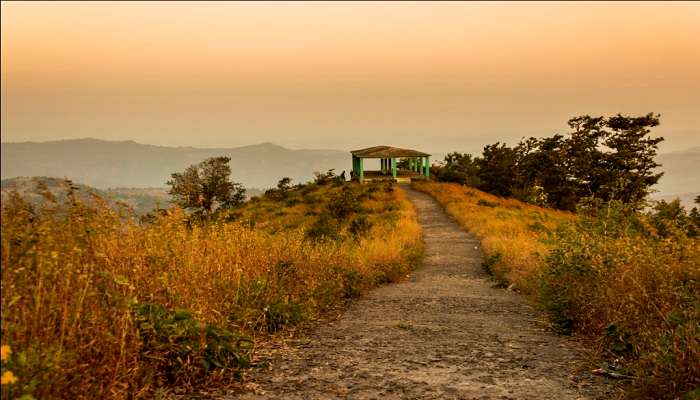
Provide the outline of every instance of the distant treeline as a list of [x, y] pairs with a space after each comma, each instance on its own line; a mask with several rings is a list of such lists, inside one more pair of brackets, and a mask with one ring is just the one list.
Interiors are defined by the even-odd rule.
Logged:
[[465, 184], [497, 195], [514, 197], [527, 202], [573, 211], [583, 200], [596, 200], [604, 202], [616, 199], [628, 204], [639, 205], [649, 193], [651, 186], [657, 183], [662, 174], [655, 170], [661, 165], [655, 161], [658, 145], [664, 138], [650, 138], [650, 128], [659, 125], [659, 116], [651, 113], [640, 117], [632, 117], [620, 115], [605, 117], [580, 116], [567, 121], [572, 131], [565, 135], [558, 134], [548, 137], [522, 139], [514, 148], [499, 142], [485, 146], [481, 156], [475, 157], [469, 154], [451, 153], [446, 156], [443, 165], [433, 166], [433, 174], [437, 180]]

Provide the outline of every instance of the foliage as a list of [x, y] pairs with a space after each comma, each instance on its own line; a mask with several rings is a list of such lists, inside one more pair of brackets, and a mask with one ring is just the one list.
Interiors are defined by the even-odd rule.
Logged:
[[436, 165], [431, 167], [431, 176], [438, 181], [457, 183], [472, 186], [478, 186], [480, 182], [478, 175], [478, 166], [470, 154], [461, 154], [457, 152], [446, 154], [442, 165]]
[[231, 169], [229, 165], [230, 157], [211, 157], [198, 164], [189, 166], [183, 173], [173, 173], [167, 184], [171, 187], [168, 193], [173, 196], [176, 204], [185, 209], [193, 211], [197, 214], [207, 217], [214, 211], [219, 208], [223, 209], [238, 206], [245, 200], [245, 190], [240, 183], [230, 182]]
[[359, 202], [357, 194], [352, 190], [350, 186], [345, 186], [341, 191], [337, 192], [332, 195], [328, 204], [327, 209], [331, 216], [337, 219], [343, 219], [352, 213], [359, 211]]
[[482, 156], [476, 159], [475, 163], [478, 167], [477, 175], [480, 182], [478, 188], [500, 196], [510, 196], [514, 187], [516, 182], [514, 173], [517, 164], [516, 153], [514, 149], [508, 147], [503, 143], [498, 142], [494, 144], [485, 146], [482, 153]]
[[334, 169], [329, 169], [327, 172], [323, 173], [318, 172], [314, 172], [314, 183], [320, 186], [327, 185], [333, 183], [337, 185], [343, 183], [341, 177], [335, 175]]
[[168, 384], [186, 384], [216, 369], [219, 374], [249, 365], [249, 357], [252, 350], [252, 340], [213, 325], [205, 325], [194, 319], [190, 312], [183, 310], [170, 311], [157, 304], [144, 303], [132, 305], [133, 321], [137, 328], [138, 337], [141, 341], [141, 350], [139, 355], [143, 360], [143, 364], [148, 366], [146, 381], [159, 387]]
[[638, 384], [632, 390], [633, 395], [656, 398], [677, 398], [700, 383], [700, 307], [700, 240], [689, 238], [676, 213], [668, 214], [668, 207], [661, 207], [646, 215], [639, 214], [631, 207], [620, 202], [610, 202], [599, 208], [586, 210], [576, 222], [563, 227], [550, 238], [553, 250], [536, 275], [540, 300], [558, 328], [566, 332], [578, 331], [597, 339], [604, 355], [616, 359], [638, 377]]
[[[191, 224], [185, 211], [177, 207], [152, 215], [147, 224], [130, 215], [119, 213], [97, 200], [88, 204], [73, 196], [69, 202], [32, 206], [13, 195], [3, 202], [1, 232], [2, 311], [1, 320], [2, 345], [11, 347], [12, 353], [2, 364], [2, 372], [11, 371], [16, 381], [2, 386], [2, 398], [11, 398], [26, 394], [41, 398], [132, 398], [153, 397], [157, 390], [168, 392], [173, 385], [187, 389], [233, 381], [250, 358], [252, 341], [266, 340], [268, 333], [313, 317], [378, 283], [377, 274], [410, 271], [420, 253], [420, 230], [412, 206], [401, 190], [368, 192], [371, 185], [348, 184], [362, 206], [340, 221], [337, 241], [305, 241], [305, 234], [320, 216], [309, 211], [327, 209], [329, 199], [339, 196], [344, 187], [311, 184], [289, 189], [288, 197], [300, 200], [293, 205], [264, 198], [242, 204], [234, 221], [228, 223], [225, 214], [216, 213], [200, 223]], [[352, 221], [364, 215], [372, 226], [359, 240], [349, 230]], [[302, 192], [316, 197], [313, 203], [302, 202]], [[397, 210], [385, 211], [387, 203], [398, 204]]]
[[292, 189], [291, 184], [291, 178], [285, 177], [278, 181], [276, 188], [269, 189], [265, 191], [264, 196], [272, 200], [281, 201], [286, 199], [288, 192]]
[[603, 201], [618, 200], [634, 205], [637, 209], [642, 208], [644, 199], [662, 175], [655, 170], [660, 165], [654, 161], [658, 145], [664, 138], [649, 138], [650, 128], [659, 125], [659, 116], [652, 114], [636, 117], [618, 115], [606, 118], [586, 116], [574, 117], [568, 122], [572, 131], [567, 135], [554, 135], [550, 137], [523, 139], [514, 148], [499, 142], [485, 146], [481, 156], [472, 159], [468, 154], [449, 153], [443, 166], [437, 166], [433, 175], [439, 181], [465, 184], [499, 196], [511, 196], [534, 204], [545, 205], [564, 210], [575, 211], [578, 204], [589, 197]]

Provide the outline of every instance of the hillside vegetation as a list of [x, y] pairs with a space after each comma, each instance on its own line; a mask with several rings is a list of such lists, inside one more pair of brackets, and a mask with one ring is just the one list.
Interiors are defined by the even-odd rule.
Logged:
[[538, 207], [515, 200], [502, 198], [462, 185], [447, 183], [419, 182], [414, 187], [433, 196], [462, 226], [480, 239], [486, 256], [485, 267], [503, 285], [511, 284], [531, 296], [551, 317], [554, 328], [563, 333], [577, 332], [588, 338], [606, 363], [600, 372], [619, 377], [630, 377], [630, 398], [690, 398], [699, 394], [697, 388], [700, 383], [700, 243], [693, 220], [676, 204], [661, 204], [653, 211], [644, 214], [635, 212], [628, 206], [614, 202], [576, 214]]
[[420, 230], [411, 203], [392, 184], [358, 185], [320, 176], [314, 184], [281, 187], [201, 222], [177, 207], [141, 218], [112, 209], [105, 203], [81, 201], [74, 193], [67, 193], [68, 201], [32, 205], [11, 194], [2, 207], [2, 398], [30, 395], [39, 398], [121, 398], [150, 397], [177, 387], [189, 389], [206, 384], [235, 381], [239, 369], [247, 367], [256, 342], [288, 325], [312, 318], [377, 284], [394, 281], [407, 274], [421, 254]]

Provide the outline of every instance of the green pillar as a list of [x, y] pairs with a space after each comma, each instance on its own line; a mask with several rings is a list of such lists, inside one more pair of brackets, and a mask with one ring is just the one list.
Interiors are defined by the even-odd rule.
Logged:
[[409, 171], [413, 171], [414, 169], [414, 158], [409, 158]]
[[430, 177], [430, 158], [428, 155], [426, 158], [426, 172], [425, 177], [429, 179]]
[[363, 183], [364, 177], [363, 162], [363, 158], [358, 158], [359, 174], [359, 181]]
[[396, 158], [392, 158], [390, 159], [391, 163], [391, 172], [393, 177], [396, 178], [397, 176], [397, 163]]

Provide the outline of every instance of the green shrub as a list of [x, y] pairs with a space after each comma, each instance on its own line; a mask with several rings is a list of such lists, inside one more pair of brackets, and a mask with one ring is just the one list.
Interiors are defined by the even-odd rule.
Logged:
[[249, 357], [252, 350], [252, 340], [213, 325], [205, 325], [194, 319], [190, 313], [184, 310], [169, 311], [157, 304], [144, 303], [132, 306], [134, 318], [142, 344], [140, 355], [150, 368], [144, 372], [146, 380], [158, 386], [166, 384], [175, 384], [191, 380], [193, 376], [203, 376], [215, 369], [229, 370], [249, 366]]
[[319, 240], [327, 239], [332, 240], [337, 240], [339, 237], [340, 228], [338, 223], [326, 213], [323, 213], [305, 233], [305, 236], [310, 239]]
[[276, 302], [267, 306], [264, 311], [266, 328], [268, 332], [274, 332], [280, 330], [286, 325], [298, 323], [305, 319], [304, 307], [303, 304], [290, 302]]
[[352, 213], [358, 211], [360, 207], [360, 203], [358, 197], [350, 186], [345, 186], [343, 189], [332, 194], [327, 206], [328, 211], [330, 215], [337, 219], [343, 219]]
[[664, 219], [654, 221], [653, 215], [641, 215], [628, 206], [613, 202], [602, 207], [586, 210], [575, 223], [564, 226], [551, 235], [552, 250], [534, 277], [540, 302], [550, 316], [555, 328], [564, 333], [580, 332], [597, 339], [603, 356], [618, 361], [627, 373], [637, 378], [630, 392], [630, 398], [676, 399], [700, 384], [700, 298], [700, 243], [697, 238], [688, 237], [684, 230], [664, 223], [664, 231], [656, 228]]

